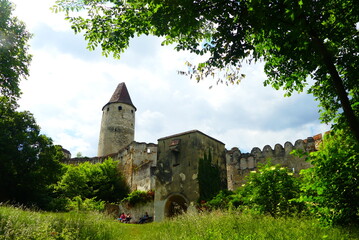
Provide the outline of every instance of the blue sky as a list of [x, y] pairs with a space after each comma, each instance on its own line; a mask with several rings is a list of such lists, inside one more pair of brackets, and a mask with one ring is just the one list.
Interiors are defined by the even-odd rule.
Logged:
[[34, 34], [30, 44], [30, 52], [33, 56], [29, 78], [20, 84], [23, 93], [20, 103], [21, 109], [32, 111], [44, 134], [52, 138], [55, 144], [59, 144], [70, 151], [74, 157], [79, 151], [86, 156], [96, 156], [102, 108], [109, 100], [119, 82], [126, 82], [132, 101], [137, 108], [136, 117], [135, 140], [139, 142], [149, 142], [156, 143], [159, 138], [186, 131], [197, 129], [225, 143], [227, 150], [237, 146], [242, 152], [248, 152], [254, 147], [262, 148], [267, 144], [273, 147], [277, 143], [283, 144], [287, 141], [302, 139], [328, 130], [329, 126], [320, 124], [317, 103], [310, 94], [295, 94], [289, 98], [283, 98], [284, 93], [262, 85], [265, 77], [262, 63], [242, 67], [246, 77], [238, 86], [215, 85], [211, 90], [209, 86], [215, 84], [215, 80], [209, 79], [199, 83], [184, 76], [178, 75], [176, 71], [185, 69], [185, 61], [195, 62], [201, 59], [188, 53], [175, 51], [172, 46], [161, 46], [161, 40], [154, 37], [143, 37], [132, 39], [129, 48], [119, 60], [102, 56], [100, 51], [89, 52], [86, 48], [86, 43], [81, 35], [75, 35], [61, 14], [52, 13], [50, 8], [55, 2], [50, 0], [35, 0], [31, 1], [13, 0], [16, 5], [15, 15], [25, 22], [29, 31]]

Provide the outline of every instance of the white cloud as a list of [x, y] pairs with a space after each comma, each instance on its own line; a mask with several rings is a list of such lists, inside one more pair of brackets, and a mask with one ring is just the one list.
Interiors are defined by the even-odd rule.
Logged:
[[[188, 53], [175, 51], [172, 46], [160, 46], [161, 39], [153, 37], [144, 37], [133, 39], [128, 50], [123, 54], [120, 60], [102, 57], [99, 51], [90, 52], [86, 49], [86, 43], [81, 37], [72, 33], [67, 22], [60, 15], [51, 13], [49, 9], [54, 1], [41, 0], [28, 1], [16, 0], [19, 18], [25, 21], [30, 30], [35, 32], [31, 48], [33, 57], [29, 79], [21, 83], [21, 88], [24, 93], [20, 103], [21, 109], [30, 110], [34, 115], [43, 132], [53, 139], [56, 144], [60, 144], [72, 152], [73, 157], [78, 151], [87, 156], [96, 156], [102, 108], [110, 98], [118, 83], [125, 81], [134, 104], [137, 108], [135, 137], [138, 142], [157, 142], [158, 138], [190, 130], [197, 129], [225, 143], [227, 148], [236, 146], [246, 152], [257, 146], [261, 148], [265, 145], [283, 144], [287, 141], [294, 141], [299, 138], [304, 138], [329, 129], [319, 123], [313, 98], [307, 95], [300, 95], [289, 98], [283, 98], [283, 92], [263, 87], [265, 76], [263, 72], [263, 64], [244, 66], [243, 70], [247, 77], [237, 86], [216, 85], [209, 79], [199, 83], [186, 77], [177, 74], [177, 70], [184, 70], [184, 61], [197, 62], [202, 59]], [[214, 84], [213, 89], [208, 88]]]

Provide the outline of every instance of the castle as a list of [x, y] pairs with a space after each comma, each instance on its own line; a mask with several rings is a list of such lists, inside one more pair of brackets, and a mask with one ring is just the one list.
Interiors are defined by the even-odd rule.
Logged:
[[68, 159], [67, 162], [74, 164], [84, 161], [99, 162], [108, 157], [119, 161], [119, 168], [124, 175], [131, 190], [154, 190], [155, 194], [153, 203], [140, 210], [152, 213], [156, 221], [160, 221], [175, 214], [179, 211], [188, 211], [195, 210], [195, 206], [200, 197], [200, 192], [203, 187], [199, 178], [200, 159], [203, 159], [208, 152], [210, 154], [211, 167], [218, 169], [218, 183], [214, 183], [221, 189], [235, 190], [244, 183], [244, 177], [250, 172], [257, 168], [258, 163], [264, 163], [268, 158], [275, 164], [279, 163], [298, 174], [300, 170], [310, 167], [310, 164], [303, 159], [290, 155], [291, 150], [300, 149], [307, 152], [316, 151], [318, 145], [321, 140], [321, 134], [302, 140], [297, 140], [294, 145], [288, 141], [284, 145], [276, 144], [273, 150], [268, 144], [262, 150], [256, 147], [249, 153], [241, 153], [237, 147], [227, 150], [222, 142], [197, 130], [193, 130], [157, 139], [157, 144], [138, 142], [134, 141], [136, 107], [132, 102], [125, 83], [120, 83], [110, 99], [102, 109], [102, 117], [98, 148], [98, 157], [87, 159], [76, 158]]

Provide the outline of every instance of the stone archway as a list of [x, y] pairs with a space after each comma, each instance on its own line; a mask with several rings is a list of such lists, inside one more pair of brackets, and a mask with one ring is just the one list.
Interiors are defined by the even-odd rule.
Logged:
[[168, 197], [165, 206], [165, 216], [168, 217], [173, 217], [177, 215], [181, 214], [187, 211], [188, 206], [188, 202], [185, 197], [181, 194], [172, 194], [172, 195]]

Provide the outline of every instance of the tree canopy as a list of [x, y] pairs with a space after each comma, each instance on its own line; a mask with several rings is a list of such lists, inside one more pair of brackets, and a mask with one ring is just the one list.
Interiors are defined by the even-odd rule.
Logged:
[[0, 169], [0, 202], [5, 201], [11, 201], [26, 204], [36, 204], [40, 205], [45, 204], [46, 199], [50, 190], [50, 186], [58, 181], [62, 168], [60, 161], [63, 157], [62, 150], [52, 144], [52, 140], [44, 135], [40, 134], [40, 128], [36, 123], [31, 113], [26, 111], [22, 112], [16, 111], [13, 104], [8, 101], [5, 97], [0, 97]]
[[[239, 70], [244, 61], [265, 61], [264, 69], [268, 77], [264, 84], [270, 84], [276, 89], [284, 89], [289, 97], [294, 91], [303, 92], [309, 78], [314, 79], [314, 84], [308, 89], [320, 103], [322, 120], [327, 123], [332, 121], [342, 114], [359, 142], [358, 94], [359, 36], [358, 32], [359, 18], [359, 2], [355, 0], [299, 0], [295, 1], [255, 0], [183, 0], [179, 1], [167, 0], [125, 0], [57, 0], [53, 11], [65, 11], [73, 29], [77, 32], [83, 31], [90, 50], [101, 46], [105, 55], [112, 53], [117, 58], [128, 46], [131, 38], [144, 34], [150, 34], [164, 38], [163, 44], [176, 44], [176, 50], [188, 50], [196, 54], [208, 54], [208, 59], [202, 63], [191, 67], [188, 73], [201, 79], [219, 70], [231, 70], [221, 81], [233, 83], [239, 82], [242, 76]], [[78, 10], [81, 14], [74, 14]], [[87, 15], [83, 14], [83, 9]]]
[[110, 202], [118, 202], [124, 198], [129, 192], [129, 188], [122, 174], [117, 168], [119, 163], [109, 158], [102, 163], [98, 163], [94, 164], [87, 162], [77, 165], [68, 165], [65, 173], [55, 187], [58, 194], [62, 197], [73, 198], [78, 196], [83, 199], [88, 198], [96, 198], [94, 199]]
[[24, 23], [22, 22], [12, 15], [13, 7], [11, 3], [7, 0], [0, 0], [0, 95], [17, 99], [20, 95], [19, 83], [21, 78], [25, 78], [29, 75], [29, 70], [28, 68], [31, 60], [31, 56], [28, 52], [29, 44], [28, 46], [28, 41], [32, 35], [26, 30]]
[[62, 167], [59, 161], [64, 157], [60, 148], [53, 145], [52, 140], [44, 135], [40, 134], [40, 129], [31, 113], [27, 111], [17, 112], [17, 101], [21, 94], [19, 86], [20, 80], [26, 78], [29, 73], [29, 65], [31, 60], [31, 56], [28, 52], [28, 41], [32, 34], [27, 32], [24, 24], [12, 15], [13, 7], [11, 3], [7, 0], [0, 0], [0, 134], [0, 202], [4, 201], [8, 201], [25, 204], [35, 204], [41, 207], [49, 200], [50, 186], [57, 182], [62, 170]]

